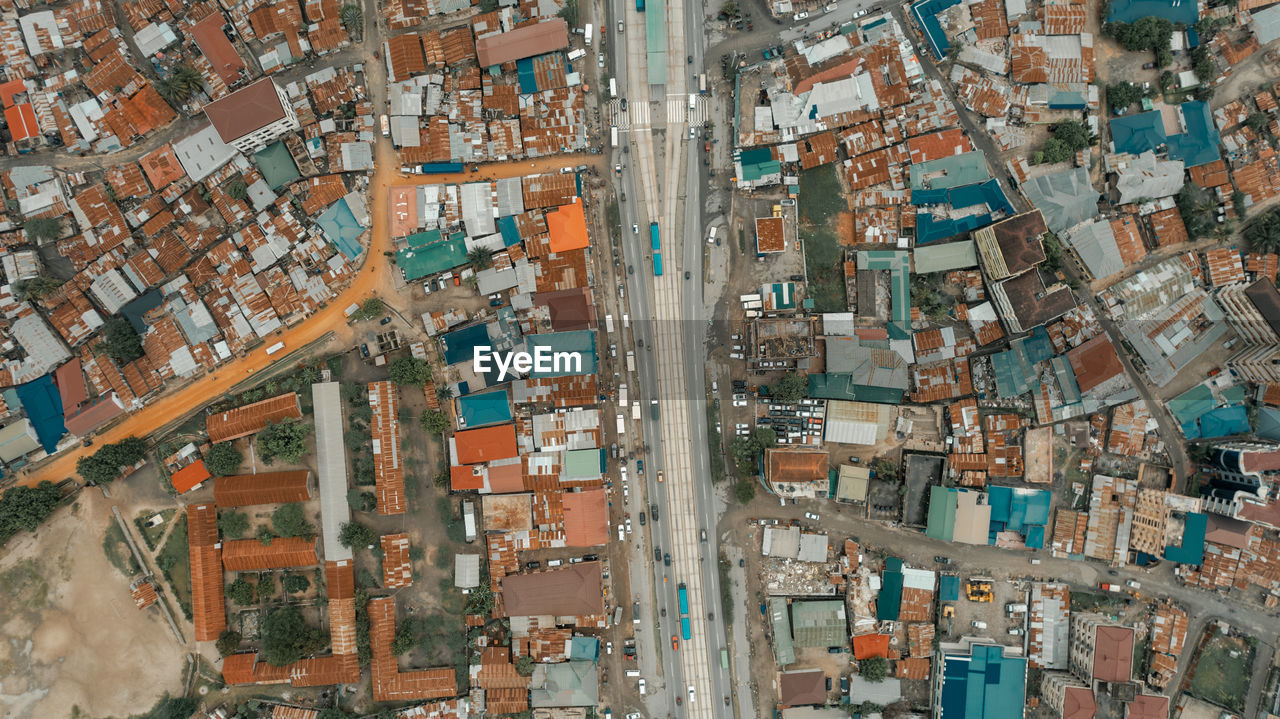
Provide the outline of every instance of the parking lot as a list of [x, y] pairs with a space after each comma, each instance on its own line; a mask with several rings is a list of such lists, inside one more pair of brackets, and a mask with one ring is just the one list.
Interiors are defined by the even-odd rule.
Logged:
[[[1023, 582], [997, 581], [992, 582], [992, 600], [988, 602], [969, 601], [966, 597], [965, 584], [972, 577], [961, 575], [961, 594], [947, 639], [953, 641], [959, 637], [969, 635], [990, 638], [998, 643], [1010, 646], [1023, 646], [1025, 626], [1025, 613], [1012, 617], [1005, 611], [1008, 604], [1027, 604], [1029, 597], [1029, 587]], [[1019, 629], [1020, 635], [1009, 635], [1009, 629]], [[944, 631], [947, 623], [943, 619]]]

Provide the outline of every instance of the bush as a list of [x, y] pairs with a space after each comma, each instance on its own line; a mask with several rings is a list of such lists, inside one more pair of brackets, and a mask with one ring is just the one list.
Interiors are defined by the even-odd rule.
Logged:
[[339, 540], [342, 545], [349, 549], [360, 549], [377, 543], [377, 535], [372, 529], [358, 522], [349, 522], [343, 524], [340, 529]]
[[62, 221], [58, 216], [51, 218], [34, 218], [25, 222], [23, 228], [30, 239], [35, 244], [40, 244], [57, 239], [62, 233]]
[[522, 655], [516, 660], [515, 665], [517, 673], [521, 676], [531, 676], [534, 670], [535, 664], [534, 660], [529, 655]]
[[807, 394], [808, 384], [807, 375], [794, 372], [787, 372], [772, 389], [772, 397], [781, 403], [795, 403]]
[[1143, 17], [1132, 23], [1106, 23], [1103, 27], [1103, 33], [1116, 38], [1127, 51], [1140, 51], [1147, 50], [1157, 54], [1157, 62], [1162, 66], [1170, 63], [1160, 61], [1160, 50], [1168, 53], [1174, 26], [1169, 20], [1157, 17]]
[[262, 657], [270, 664], [276, 666], [286, 666], [321, 650], [326, 644], [325, 636], [317, 628], [307, 625], [301, 613], [297, 608], [289, 606], [277, 609], [269, 613], [261, 624], [262, 648]]
[[218, 525], [221, 532], [224, 537], [230, 539], [237, 539], [242, 537], [249, 528], [249, 518], [245, 513], [237, 510], [231, 509], [219, 514], [218, 521]]
[[310, 430], [310, 425], [295, 421], [286, 421], [276, 424], [268, 421], [264, 429], [257, 434], [257, 443], [260, 457], [265, 464], [270, 465], [278, 458], [290, 464], [297, 464], [308, 449], [306, 440]]
[[290, 574], [285, 577], [283, 584], [284, 591], [289, 594], [301, 593], [307, 590], [310, 586], [310, 581], [305, 575], [299, 574]]
[[862, 677], [868, 681], [875, 683], [881, 682], [888, 676], [888, 661], [883, 657], [873, 657], [859, 661], [859, 671]]
[[735, 486], [735, 496], [740, 503], [745, 505], [751, 502], [755, 496], [755, 487], [753, 481], [749, 480], [740, 480]]
[[256, 594], [254, 586], [243, 578], [239, 577], [226, 587], [226, 596], [234, 603], [243, 606], [247, 606], [253, 603]]
[[6, 490], [0, 498], [0, 545], [4, 544], [8, 539], [20, 531], [33, 532], [56, 508], [61, 496], [60, 490], [52, 483], [46, 480], [33, 487], [27, 486], [15, 486]]
[[276, 535], [282, 537], [289, 537], [310, 536], [313, 532], [313, 527], [305, 518], [303, 507], [300, 503], [283, 504], [273, 512], [271, 522]]
[[255, 534], [255, 538], [262, 544], [265, 546], [269, 546], [275, 537], [270, 528], [264, 525], [259, 527]]
[[236, 652], [242, 640], [241, 633], [229, 629], [223, 631], [216, 642], [215, 646], [220, 655], [224, 657], [228, 656]]
[[214, 444], [203, 456], [206, 468], [213, 476], [228, 476], [237, 474], [243, 462], [243, 454], [239, 451], [229, 442]]
[[1037, 161], [1050, 164], [1067, 161], [1073, 158], [1076, 152], [1090, 145], [1092, 140], [1086, 128], [1077, 121], [1063, 121], [1056, 124], [1053, 136], [1048, 140], [1036, 156]]
[[404, 355], [392, 361], [389, 366], [389, 378], [395, 384], [401, 386], [413, 386], [422, 387], [430, 380], [432, 375], [430, 365], [426, 362], [408, 355]]
[[126, 364], [143, 356], [144, 352], [141, 338], [132, 325], [127, 319], [117, 316], [110, 319], [104, 324], [101, 332], [103, 352], [118, 363]]
[[19, 301], [37, 300], [47, 296], [59, 288], [63, 282], [44, 274], [30, 279], [17, 281], [13, 285], [14, 294]]
[[260, 577], [257, 586], [257, 593], [260, 598], [266, 598], [275, 594], [276, 590], [276, 586], [274, 578], [269, 574], [265, 574]]
[[450, 422], [446, 413], [435, 410], [425, 410], [421, 415], [419, 419], [420, 425], [422, 429], [430, 434], [443, 434], [450, 426]]
[[1106, 91], [1108, 102], [1114, 112], [1118, 113], [1141, 100], [1145, 96], [1141, 87], [1128, 82], [1122, 82], [1107, 86]]
[[109, 483], [120, 477], [124, 469], [135, 465], [144, 458], [146, 446], [143, 441], [135, 437], [129, 437], [114, 444], [104, 445], [92, 455], [82, 457], [77, 460], [77, 472], [88, 482], [99, 484]]

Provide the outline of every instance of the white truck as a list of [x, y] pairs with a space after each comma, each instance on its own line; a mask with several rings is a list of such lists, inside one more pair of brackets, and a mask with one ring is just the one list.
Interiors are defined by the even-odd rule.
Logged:
[[608, 334], [612, 334], [615, 331], [613, 318], [612, 314], [607, 314], [605, 319], [606, 321], [606, 330]]
[[634, 372], [636, 368], [635, 367], [635, 355], [634, 351], [628, 351], [626, 356], [627, 368], [628, 372]]

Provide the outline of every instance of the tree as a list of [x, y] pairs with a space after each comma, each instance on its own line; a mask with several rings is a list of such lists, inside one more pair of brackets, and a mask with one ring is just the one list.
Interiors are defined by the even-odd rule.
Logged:
[[19, 531], [33, 532], [53, 512], [61, 498], [61, 491], [51, 482], [44, 480], [34, 487], [26, 486], [14, 486], [5, 491], [0, 498], [0, 546]]
[[1218, 73], [1216, 65], [1205, 46], [1199, 45], [1191, 50], [1190, 56], [1191, 58], [1192, 69], [1197, 78], [1202, 85], [1208, 85], [1217, 77]]
[[263, 546], [270, 546], [275, 537], [270, 528], [265, 525], [260, 525], [255, 533], [255, 537]]
[[566, 0], [565, 6], [558, 12], [558, 16], [565, 20], [569, 26], [574, 27], [578, 26], [579, 9], [577, 0]]
[[306, 440], [310, 430], [310, 425], [292, 420], [287, 420], [279, 423], [267, 422], [266, 427], [257, 434], [257, 443], [260, 457], [265, 464], [270, 465], [278, 458], [289, 464], [297, 464], [308, 448]]
[[77, 460], [77, 472], [88, 482], [99, 484], [110, 483], [120, 476], [125, 468], [136, 465], [144, 456], [146, 447], [143, 441], [135, 437], [128, 437], [120, 442], [103, 446], [92, 455], [82, 457]]
[[402, 386], [412, 386], [423, 387], [431, 378], [432, 374], [430, 365], [426, 361], [418, 359], [408, 355], [404, 355], [393, 360], [389, 366], [389, 378], [394, 384]]
[[780, 379], [772, 389], [772, 398], [781, 403], [791, 404], [796, 402], [807, 394], [808, 384], [807, 375], [789, 371]]
[[276, 666], [286, 666], [317, 652], [325, 646], [325, 637], [317, 628], [307, 625], [300, 611], [296, 607], [288, 606], [271, 611], [262, 622], [261, 628], [262, 644], [262, 656], [270, 664]]
[[273, 512], [271, 521], [272, 527], [276, 535], [282, 537], [295, 537], [310, 536], [313, 531], [312, 525], [306, 520], [302, 504], [298, 503], [283, 504]]
[[363, 13], [362, 8], [358, 5], [345, 5], [340, 12], [340, 22], [349, 33], [354, 34], [360, 34], [363, 29]]
[[454, 389], [446, 383], [442, 382], [436, 386], [436, 395], [438, 400], [443, 403], [450, 402], [454, 396]]
[[1172, 60], [1169, 48], [1174, 26], [1169, 20], [1157, 17], [1143, 17], [1132, 23], [1106, 23], [1103, 27], [1103, 33], [1117, 39], [1126, 50], [1133, 51], [1147, 50], [1157, 54], [1157, 62], [1162, 66], [1170, 64], [1166, 61], [1161, 63], [1161, 49], [1168, 55], [1167, 59]]
[[289, 574], [284, 578], [283, 587], [286, 593], [292, 594], [304, 592], [310, 587], [310, 581], [304, 574]]
[[475, 271], [479, 272], [492, 266], [493, 252], [486, 247], [481, 246], [477, 246], [467, 253], [467, 261]]
[[45, 218], [41, 217], [31, 219], [25, 222], [23, 228], [29, 238], [37, 244], [41, 244], [58, 239], [62, 232], [62, 222], [60, 217]]
[[243, 512], [233, 509], [220, 513], [218, 517], [218, 525], [221, 532], [224, 537], [230, 539], [237, 539], [243, 536], [249, 527], [249, 516]]
[[333, 707], [328, 707], [330, 708], [321, 709], [317, 715], [316, 719], [348, 719], [351, 715], [339, 708]]
[[1258, 217], [1243, 229], [1242, 234], [1249, 246], [1250, 250], [1257, 252], [1274, 252], [1280, 249], [1280, 210], [1274, 210]]
[[517, 673], [521, 676], [530, 676], [533, 674], [535, 663], [532, 657], [527, 655], [522, 655], [516, 660], [515, 665]]
[[176, 107], [183, 105], [195, 94], [203, 90], [203, 78], [199, 72], [187, 64], [179, 64], [170, 69], [169, 74], [156, 83], [156, 90], [167, 102]]
[[339, 541], [343, 546], [349, 549], [359, 549], [374, 544], [377, 540], [377, 535], [372, 529], [358, 522], [348, 522], [342, 524], [340, 528]]
[[47, 275], [41, 275], [27, 280], [20, 280], [14, 283], [14, 293], [19, 301], [37, 300], [47, 296], [57, 290], [64, 283]]
[[1270, 119], [1267, 114], [1260, 112], [1254, 112], [1247, 117], [1245, 123], [1255, 134], [1261, 136], [1267, 132]]
[[242, 634], [233, 630], [227, 629], [222, 632], [214, 645], [221, 656], [226, 657], [236, 652], [242, 640]]
[[1043, 162], [1052, 164], [1066, 161], [1072, 158], [1076, 152], [1090, 145], [1092, 141], [1087, 129], [1080, 123], [1075, 121], [1064, 121], [1058, 123], [1055, 127], [1053, 135], [1042, 148]]
[[359, 308], [351, 315], [351, 319], [355, 321], [364, 321], [374, 319], [383, 315], [386, 311], [386, 305], [384, 301], [375, 297], [370, 297], [362, 302]]
[[407, 622], [402, 624], [398, 628], [391, 644], [391, 651], [394, 656], [399, 656], [404, 654], [412, 648], [416, 641], [416, 635]]
[[[1193, 182], [1186, 182], [1175, 198], [1176, 204], [1190, 240], [1194, 241], [1207, 235], [1212, 231], [1214, 223], [1213, 214], [1213, 203], [1203, 188]], [[1259, 251], [1267, 251], [1254, 246], [1253, 249]], [[1248, 227], [1244, 233], [1248, 241]]]
[[255, 586], [240, 576], [226, 587], [226, 596], [234, 603], [241, 606], [247, 606], [254, 602], [255, 596]]
[[112, 359], [121, 364], [126, 364], [143, 356], [144, 352], [141, 338], [128, 320], [119, 316], [115, 316], [105, 322], [102, 329], [102, 350]]
[[883, 657], [873, 657], [859, 661], [859, 671], [862, 677], [870, 682], [877, 683], [881, 682], [888, 676], [888, 661]]
[[420, 416], [419, 421], [422, 429], [430, 434], [443, 434], [450, 426], [450, 422], [446, 413], [436, 410], [425, 410]]
[[275, 594], [276, 588], [275, 581], [270, 573], [261, 576], [258, 582], [257, 589], [258, 596], [262, 598], [266, 598]]
[[1237, 189], [1232, 194], [1232, 204], [1238, 218], [1244, 219], [1247, 212], [1246, 204], [1247, 200], [1245, 193]]
[[750, 480], [740, 480], [735, 486], [734, 490], [736, 499], [742, 504], [748, 504], [755, 498], [755, 488], [754, 483]]
[[720, 12], [725, 15], [731, 18], [737, 16], [739, 9], [737, 2], [734, 0], [728, 0], [722, 4]]
[[200, 707], [200, 701], [194, 698], [178, 697], [171, 697], [166, 694], [147, 715], [148, 719], [187, 719]]
[[1127, 82], [1121, 82], [1114, 85], [1109, 85], [1106, 89], [1107, 99], [1113, 113], [1120, 114], [1130, 106], [1140, 101], [1144, 96], [1144, 92], [1140, 86]]
[[243, 463], [243, 455], [229, 441], [213, 445], [203, 456], [206, 468], [213, 476], [229, 476], [237, 473]]
[[247, 195], [247, 186], [242, 179], [238, 178], [227, 184], [226, 194], [234, 200], [243, 200]]

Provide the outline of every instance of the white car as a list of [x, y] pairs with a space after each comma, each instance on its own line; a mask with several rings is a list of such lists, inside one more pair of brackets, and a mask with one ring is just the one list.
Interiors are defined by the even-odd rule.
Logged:
[[799, 21], [805, 19], [809, 16], [809, 12], [800, 12], [795, 15], [795, 20]]
[[689, 685], [688, 690], [689, 703], [692, 705], [695, 701], [695, 690], [693, 685]]
[[638, 234], [638, 224], [633, 224], [633, 234]]
[[746, 407], [748, 403], [744, 400], [736, 400], [731, 403], [735, 407]]
[[820, 517], [817, 513], [807, 512], [804, 515], [805, 518], [814, 521], [819, 521]]
[[644, 678], [638, 678], [638, 688], [639, 694], [644, 695], [646, 694], [646, 684]]
[[834, 2], [824, 7], [824, 13], [828, 13], [832, 12], [837, 9], [837, 3]]
[[853, 18], [860, 18], [868, 14], [869, 10], [867, 9], [861, 9], [854, 14]]
[[744, 355], [735, 351], [728, 356], [732, 359], [737, 359], [739, 360], [744, 359]]
[[611, 641], [606, 643], [606, 653], [610, 655], [612, 654], [612, 649], [613, 645]]

